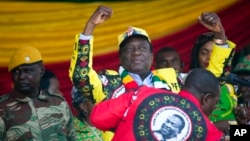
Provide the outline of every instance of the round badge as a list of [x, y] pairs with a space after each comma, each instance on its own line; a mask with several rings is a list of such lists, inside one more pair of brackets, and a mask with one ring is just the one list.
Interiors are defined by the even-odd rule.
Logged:
[[205, 140], [206, 135], [207, 131], [206, 124], [205, 120], [202, 114], [196, 106], [192, 102], [177, 95], [173, 94], [160, 93], [158, 94], [153, 94], [145, 98], [138, 106], [136, 110], [133, 126], [134, 135], [137, 140], [150, 141], [156, 140], [160, 141], [164, 140], [172, 141], [172, 140], [176, 141], [193, 140]]

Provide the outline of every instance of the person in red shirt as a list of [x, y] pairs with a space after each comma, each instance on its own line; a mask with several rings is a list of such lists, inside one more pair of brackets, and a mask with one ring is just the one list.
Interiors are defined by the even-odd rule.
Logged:
[[219, 99], [220, 93], [220, 87], [218, 79], [210, 71], [200, 68], [196, 68], [189, 73], [179, 94], [173, 93], [165, 89], [158, 89], [146, 86], [142, 86], [137, 89], [132, 90], [114, 99], [106, 100], [95, 105], [90, 115], [90, 120], [93, 125], [101, 130], [108, 131], [114, 131], [114, 136], [112, 141], [126, 141], [147, 140], [154, 141], [152, 140], [160, 141], [164, 139], [153, 132], [162, 129], [162, 133], [170, 131], [168, 128], [162, 128], [162, 125], [166, 124], [166, 121], [167, 117], [175, 115], [179, 116], [184, 121], [183, 125], [173, 121], [168, 123], [175, 127], [180, 127], [177, 134], [173, 139], [178, 141], [191, 140], [214, 141], [218, 141], [222, 139], [223, 133], [217, 129], [215, 125], [207, 118], [210, 115]]

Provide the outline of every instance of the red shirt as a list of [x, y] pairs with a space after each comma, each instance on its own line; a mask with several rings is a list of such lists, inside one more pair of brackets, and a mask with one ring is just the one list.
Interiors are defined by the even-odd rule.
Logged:
[[[123, 141], [150, 140], [148, 141], [157, 140], [166, 140], [167, 136], [159, 136], [159, 131], [164, 131], [168, 130], [173, 139], [182, 141], [185, 140], [197, 140], [216, 141], [221, 139], [222, 134], [209, 120], [201, 111], [199, 102], [190, 94], [182, 90], [180, 95], [178, 95], [166, 90], [153, 88], [142, 86], [136, 91], [132, 91], [122, 95], [117, 98], [113, 99], [107, 100], [98, 104], [94, 107], [92, 112], [90, 116], [91, 121], [93, 125], [102, 130], [114, 130], [115, 132], [114, 136], [112, 140], [115, 141]], [[169, 124], [166, 122], [171, 122], [173, 126], [175, 121], [168, 121], [166, 117], [175, 115], [178, 115], [182, 120], [181, 124], [176, 123], [177, 126], [170, 127], [166, 128]], [[175, 134], [174, 130], [170, 130], [174, 127], [178, 128], [179, 132]]]
[[[204, 113], [203, 115], [204, 119], [205, 119], [208, 130], [207, 134], [206, 141], [216, 141], [220, 139], [223, 135], [223, 133], [217, 129], [217, 128]], [[199, 106], [199, 110], [202, 111], [200, 107], [200, 104], [198, 100], [190, 93], [186, 91], [183, 90], [178, 94], [188, 99], [194, 103], [198, 108]]]

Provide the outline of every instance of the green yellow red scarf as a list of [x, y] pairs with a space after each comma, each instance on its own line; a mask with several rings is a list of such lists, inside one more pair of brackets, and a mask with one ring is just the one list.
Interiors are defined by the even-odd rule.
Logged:
[[[120, 65], [119, 72], [119, 73], [122, 79], [123, 84], [124, 84], [126, 89], [128, 90], [131, 89], [138, 88], [139, 86], [127, 71], [121, 66]], [[156, 71], [152, 71], [153, 75], [152, 78], [152, 82], [155, 88], [164, 88], [168, 90], [170, 90], [170, 88], [167, 84], [162, 78], [158, 76]]]

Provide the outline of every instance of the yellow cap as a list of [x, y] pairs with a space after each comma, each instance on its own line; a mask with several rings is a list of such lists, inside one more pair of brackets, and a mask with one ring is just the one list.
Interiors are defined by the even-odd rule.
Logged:
[[21, 65], [26, 64], [30, 64], [40, 61], [42, 61], [42, 56], [39, 50], [33, 47], [22, 47], [15, 51], [15, 52], [10, 59], [8, 69], [8, 71], [10, 71], [15, 68]]
[[151, 42], [147, 33], [145, 30], [140, 28], [129, 26], [126, 32], [122, 33], [123, 34], [118, 35], [118, 45], [122, 44], [120, 43], [122, 42], [127, 38], [130, 36], [135, 35], [141, 35], [147, 37], [148, 41], [149, 41]]

